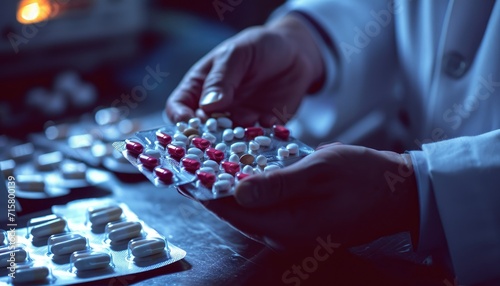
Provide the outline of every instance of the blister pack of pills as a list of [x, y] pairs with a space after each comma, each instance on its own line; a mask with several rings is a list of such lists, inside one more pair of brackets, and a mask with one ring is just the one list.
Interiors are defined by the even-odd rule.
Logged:
[[235, 187], [241, 180], [256, 173], [271, 172], [289, 165], [314, 152], [312, 148], [292, 137], [289, 130], [283, 126], [273, 126], [273, 128], [251, 127], [234, 127], [232, 122], [228, 117], [209, 118], [204, 124], [197, 118], [193, 118], [186, 122], [182, 122], [157, 129], [137, 132], [135, 138], [113, 143], [114, 147], [134, 166], [140, 170], [146, 177], [158, 187], [174, 185], [194, 198], [200, 200], [210, 200], [232, 195]]
[[52, 206], [53, 214], [31, 219], [26, 228], [4, 231], [0, 231], [0, 283], [28, 285], [65, 285], [93, 281], [152, 270], [175, 262], [185, 257], [186, 252], [168, 242], [166, 238], [139, 219], [125, 204], [109, 199], [87, 199], [73, 202], [62, 206]]
[[13, 144], [7, 148], [0, 158], [0, 170], [3, 174], [5, 178], [15, 177], [17, 188], [16, 197], [23, 199], [49, 199], [69, 195], [76, 190], [98, 186], [109, 180], [109, 175], [105, 172], [69, 158], [59, 151], [54, 151], [48, 152], [44, 149], [36, 148], [33, 143], [28, 142], [21, 144]]

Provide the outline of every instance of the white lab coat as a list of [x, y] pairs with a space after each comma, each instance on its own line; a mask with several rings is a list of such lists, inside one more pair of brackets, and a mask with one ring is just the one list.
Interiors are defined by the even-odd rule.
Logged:
[[307, 99], [291, 125], [300, 135], [318, 138], [318, 142], [325, 138], [336, 139], [347, 143], [356, 142], [374, 130], [382, 128], [387, 130], [386, 142], [398, 140], [410, 151], [416, 173], [420, 199], [420, 211], [421, 225], [417, 250], [435, 253], [443, 251], [448, 254], [459, 283], [472, 284], [500, 279], [500, 1], [432, 0], [330, 0], [291, 0], [275, 13], [274, 18], [294, 10], [300, 13], [320, 44], [327, 71], [327, 81], [319, 93]]

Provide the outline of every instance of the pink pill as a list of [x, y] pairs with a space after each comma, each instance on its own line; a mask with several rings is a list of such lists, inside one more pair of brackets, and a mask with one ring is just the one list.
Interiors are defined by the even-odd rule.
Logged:
[[238, 163], [231, 162], [227, 161], [223, 162], [222, 161], [222, 166], [225, 171], [226, 172], [234, 176], [234, 175], [240, 171], [240, 167]]
[[165, 183], [169, 184], [172, 183], [173, 173], [169, 170], [164, 168], [158, 167], [156, 168], [155, 169], [155, 173], [159, 180], [160, 180]]
[[140, 154], [139, 157], [140, 162], [146, 167], [150, 169], [151, 169], [157, 166], [159, 163], [157, 158], [143, 154]]
[[216, 163], [220, 163], [224, 158], [224, 153], [221, 151], [214, 148], [208, 148], [206, 151], [207, 156], [212, 160], [218, 162]]
[[184, 148], [176, 146], [170, 144], [168, 145], [167, 146], [167, 150], [170, 156], [176, 160], [179, 161], [185, 155], [185, 151]]
[[288, 140], [290, 133], [290, 131], [285, 127], [281, 125], [275, 125], [273, 126], [273, 130], [275, 137], [277, 137], [283, 140]]
[[212, 187], [216, 180], [216, 178], [215, 174], [207, 172], [199, 172], [197, 175], [198, 180], [205, 186], [208, 188], [212, 188]]
[[264, 135], [264, 131], [262, 128], [258, 127], [249, 127], [245, 128], [245, 136], [246, 140], [253, 140], [255, 137]]
[[182, 163], [185, 169], [189, 172], [194, 173], [200, 168], [201, 164], [199, 161], [192, 159], [187, 158], [183, 158], [182, 161]]
[[156, 134], [157, 139], [159, 143], [163, 146], [165, 146], [171, 143], [172, 141], [172, 137], [169, 135], [158, 131]]
[[196, 147], [204, 151], [206, 149], [211, 145], [210, 141], [207, 140], [203, 138], [201, 138], [197, 137], [199, 138], [195, 138], [192, 140], [192, 144]]
[[126, 150], [130, 153], [136, 156], [142, 153], [144, 149], [143, 145], [135, 141], [127, 140], [125, 140], [126, 144]]

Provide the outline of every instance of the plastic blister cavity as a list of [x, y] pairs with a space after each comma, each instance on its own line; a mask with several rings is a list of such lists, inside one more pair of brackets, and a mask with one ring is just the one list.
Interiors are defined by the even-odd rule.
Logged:
[[4, 246], [0, 247], [0, 268], [4, 268], [17, 267], [20, 265], [28, 264], [30, 261], [29, 254], [26, 250], [26, 245], [22, 244], [17, 244], [13, 245]]
[[55, 234], [63, 233], [67, 231], [67, 223], [65, 219], [59, 216], [55, 215], [47, 215], [47, 216], [31, 219], [28, 223], [27, 228], [27, 232], [26, 237], [32, 236], [34, 240], [46, 237]]
[[137, 221], [124, 221], [120, 222], [108, 223], [105, 228], [106, 240], [111, 244], [117, 244], [126, 243], [133, 238], [142, 237], [142, 224]]
[[87, 222], [93, 226], [105, 225], [107, 223], [121, 220], [123, 217], [123, 210], [119, 206], [115, 205], [109, 205], [105, 206], [89, 207], [87, 210]]
[[[292, 137], [289, 130], [283, 126], [276, 126], [267, 129], [257, 126], [244, 128], [240, 127], [233, 128], [231, 120], [225, 117], [208, 119], [204, 124], [196, 117], [187, 122], [180, 122], [175, 125], [170, 125], [157, 129], [136, 132], [136, 137], [120, 142], [116, 142], [112, 145], [122, 153], [124, 157], [158, 187], [173, 185], [177, 187], [185, 194], [200, 200], [210, 200], [232, 195], [236, 184], [246, 178], [255, 174], [271, 171], [291, 165], [306, 156], [314, 152], [312, 148]], [[214, 181], [211, 173], [216, 175], [227, 174], [233, 177], [230, 187], [217, 176]], [[213, 172], [207, 168], [212, 168]]]
[[167, 245], [166, 238], [157, 236], [159, 237], [136, 238], [129, 241], [128, 246], [128, 253], [127, 260], [137, 262], [142, 262], [147, 261], [151, 259], [156, 259], [164, 257], [170, 257], [170, 251]]
[[103, 270], [109, 270], [114, 268], [112, 254], [104, 250], [84, 250], [80, 251], [72, 252], [70, 259], [70, 271], [74, 273], [90, 271]]
[[17, 285], [19, 284], [22, 285], [50, 284], [56, 280], [52, 274], [52, 270], [50, 267], [42, 265], [24, 265], [18, 267], [15, 271], [14, 278], [10, 277], [10, 283]]
[[60, 256], [69, 255], [74, 252], [77, 251], [85, 250], [89, 248], [88, 243], [88, 239], [81, 235], [77, 233], [66, 233], [62, 234], [51, 235], [48, 239], [47, 246], [48, 249], [47, 252], [48, 255]]

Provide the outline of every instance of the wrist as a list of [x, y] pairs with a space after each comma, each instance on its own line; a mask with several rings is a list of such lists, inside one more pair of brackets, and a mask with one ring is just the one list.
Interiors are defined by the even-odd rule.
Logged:
[[292, 47], [297, 48], [297, 55], [303, 59], [303, 63], [307, 66], [311, 77], [309, 86], [308, 93], [313, 93], [320, 89], [325, 80], [325, 68], [323, 59], [317, 43], [305, 21], [307, 21], [300, 16], [292, 13], [285, 16], [276, 21], [269, 23], [268, 27], [286, 37], [291, 43]]
[[405, 228], [413, 234], [418, 233], [419, 227], [419, 213], [420, 215], [419, 206], [418, 190], [415, 173], [413, 166], [412, 160], [410, 154], [401, 154], [402, 163], [403, 165], [398, 169], [404, 168], [406, 177], [402, 185], [401, 191], [404, 198], [403, 203], [404, 201], [405, 216], [407, 222]]

